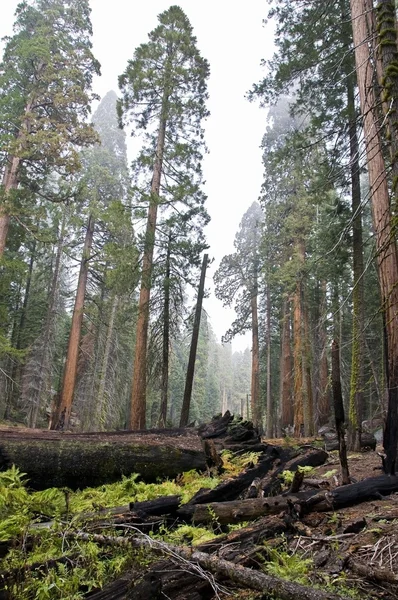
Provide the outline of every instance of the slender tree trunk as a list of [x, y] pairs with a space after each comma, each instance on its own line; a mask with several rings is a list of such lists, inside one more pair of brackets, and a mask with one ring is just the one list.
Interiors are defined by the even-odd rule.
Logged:
[[332, 381], [335, 422], [339, 445], [339, 454], [342, 472], [342, 484], [345, 485], [350, 483], [345, 440], [345, 430], [344, 426], [345, 420], [343, 399], [342, 394], [340, 370], [340, 354], [338, 342], [333, 341], [332, 346]]
[[299, 278], [296, 283], [296, 288], [293, 299], [293, 335], [294, 345], [293, 352], [294, 374], [294, 433], [295, 437], [299, 437], [303, 435], [304, 431], [304, 411], [303, 388], [303, 348], [302, 344], [303, 340], [302, 329], [302, 308], [301, 303], [302, 299], [301, 288], [302, 284]]
[[317, 423], [318, 427], [326, 424], [329, 420], [331, 407], [330, 396], [329, 373], [327, 354], [327, 334], [325, 324], [325, 314], [327, 314], [326, 301], [326, 282], [322, 281], [320, 285], [320, 312], [318, 318], [317, 336], [318, 338], [319, 365], [318, 384], [316, 401], [317, 415]]
[[169, 359], [170, 337], [170, 277], [171, 271], [170, 267], [171, 245], [171, 232], [169, 232], [168, 244], [166, 258], [166, 269], [164, 281], [164, 300], [163, 317], [162, 364], [161, 400], [160, 413], [158, 423], [160, 428], [166, 426], [168, 400]]
[[115, 295], [112, 301], [111, 307], [111, 311], [107, 330], [104, 353], [102, 361], [98, 391], [97, 412], [97, 421], [99, 430], [104, 430], [104, 423], [105, 419], [103, 414], [104, 410], [105, 390], [106, 386], [108, 369], [112, 345], [116, 313], [119, 300], [117, 296]]
[[82, 324], [83, 320], [84, 302], [87, 283], [90, 256], [91, 252], [94, 230], [94, 220], [91, 214], [88, 221], [80, 269], [76, 297], [73, 313], [67, 353], [63, 377], [63, 381], [57, 417], [52, 422], [52, 429], [68, 429], [77, 375], [78, 358]]
[[281, 357], [280, 380], [280, 395], [281, 417], [281, 427], [283, 428], [294, 425], [294, 415], [291, 386], [292, 388], [292, 365], [291, 344], [290, 321], [290, 311], [289, 300], [285, 300], [283, 306], [281, 345]]
[[205, 254], [203, 259], [195, 314], [192, 338], [189, 357], [185, 387], [180, 419], [180, 427], [186, 427], [188, 424], [194, 374], [196, 355], [198, 341], [203, 298], [204, 294], [205, 278], [208, 261], [208, 254]]
[[267, 332], [266, 336], [267, 348], [267, 395], [266, 434], [269, 439], [273, 436], [273, 411], [271, 389], [272, 389], [271, 384], [271, 310], [270, 287], [268, 282], [267, 284], [266, 294], [267, 308]]
[[251, 407], [252, 421], [256, 427], [261, 427], [261, 421], [260, 390], [260, 379], [259, 375], [260, 371], [259, 362], [259, 343], [258, 320], [257, 291], [253, 291], [251, 299], [252, 327], [252, 363], [251, 386]]
[[153, 173], [145, 239], [145, 243], [142, 268], [141, 287], [140, 291], [136, 337], [130, 416], [130, 429], [146, 429], [146, 390], [147, 364], [147, 348], [149, 317], [149, 307], [151, 287], [151, 280], [158, 204], [164, 152], [166, 127], [166, 108], [168, 99], [165, 93], [163, 101], [163, 107], [160, 120], [158, 135], [155, 161]]
[[364, 394], [364, 294], [363, 277], [364, 273], [363, 254], [362, 216], [361, 207], [360, 174], [359, 155], [354, 94], [354, 84], [352, 76], [348, 75], [347, 80], [347, 101], [349, 116], [350, 158], [352, 209], [353, 237], [353, 307], [352, 354], [350, 396], [349, 417], [350, 435], [349, 444], [352, 450], [360, 451], [363, 414]]
[[377, 257], [381, 292], [386, 327], [388, 400], [388, 408], [384, 438], [384, 445], [386, 456], [384, 467], [386, 473], [394, 473], [397, 455], [398, 433], [398, 270], [398, 260], [397, 249], [392, 227], [392, 220], [385, 166], [378, 131], [378, 127], [372, 65], [370, 61], [369, 41], [369, 32], [367, 26], [366, 11], [369, 5], [363, 0], [351, 0], [351, 12], [357, 73], [366, 149], [372, 205], [373, 226], [376, 234]]
[[304, 349], [303, 359], [304, 403], [304, 433], [306, 437], [314, 435], [314, 420], [313, 399], [312, 386], [311, 363], [310, 357], [311, 353], [310, 342], [308, 309], [305, 301], [304, 290], [302, 287], [302, 306], [303, 328], [304, 341], [303, 342], [303, 351]]

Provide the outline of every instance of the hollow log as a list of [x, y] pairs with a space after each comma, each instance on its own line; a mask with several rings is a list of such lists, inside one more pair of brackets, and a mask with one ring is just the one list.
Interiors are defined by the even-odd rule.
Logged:
[[159, 478], [174, 478], [180, 473], [193, 469], [204, 470], [206, 466], [205, 455], [196, 431], [189, 430], [140, 432], [120, 432], [85, 434], [74, 434], [50, 431], [9, 428], [3, 428], [0, 432], [0, 470], [4, 470], [14, 464], [27, 475], [31, 487], [35, 489], [44, 489], [50, 487], [67, 487], [74, 489], [105, 484], [119, 480], [122, 476], [138, 473], [145, 482], [152, 482]]

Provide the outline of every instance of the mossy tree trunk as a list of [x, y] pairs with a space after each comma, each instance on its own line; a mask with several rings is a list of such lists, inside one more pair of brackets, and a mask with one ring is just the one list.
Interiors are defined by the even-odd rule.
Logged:
[[398, 257], [391, 212], [388, 185], [378, 126], [377, 100], [374, 90], [374, 77], [369, 46], [368, 7], [366, 0], [351, 0], [351, 10], [357, 74], [361, 108], [363, 119], [365, 141], [372, 206], [373, 227], [375, 232], [380, 286], [385, 322], [387, 357], [388, 406], [384, 439], [384, 448], [387, 456], [384, 465], [385, 473], [395, 473], [398, 439]]

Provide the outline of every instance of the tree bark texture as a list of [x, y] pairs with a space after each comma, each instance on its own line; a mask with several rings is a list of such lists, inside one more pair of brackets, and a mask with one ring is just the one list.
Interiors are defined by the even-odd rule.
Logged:
[[380, 84], [382, 89], [382, 97], [383, 105], [387, 109], [385, 114], [388, 132], [386, 136], [390, 149], [391, 170], [393, 197], [392, 209], [396, 217], [398, 212], [398, 71], [397, 23], [396, 20], [396, 8], [394, 0], [378, 0], [376, 13], [377, 17], [378, 50], [381, 61], [382, 73]]
[[74, 489], [110, 483], [133, 473], [139, 473], [143, 481], [152, 482], [159, 478], [174, 478], [180, 473], [193, 469], [205, 470], [206, 466], [205, 456], [196, 432], [159, 433], [159, 431], [147, 432], [137, 435], [122, 431], [109, 433], [75, 434], [41, 430], [7, 430], [3, 428], [1, 432], [0, 449], [0, 469], [5, 469], [14, 464], [23, 472], [27, 474], [30, 486], [36, 489], [65, 486]]
[[281, 358], [280, 381], [280, 394], [281, 416], [281, 427], [284, 428], [288, 426], [292, 426], [294, 421], [294, 416], [292, 394], [291, 388], [292, 386], [292, 366], [291, 343], [290, 320], [290, 314], [289, 301], [285, 300], [283, 305], [281, 343]]
[[342, 473], [342, 480], [343, 484], [349, 484], [350, 480], [348, 467], [344, 425], [345, 421], [344, 408], [341, 384], [340, 369], [340, 354], [338, 342], [333, 341], [332, 346], [332, 383], [335, 420], [339, 446], [339, 455]]
[[354, 82], [351, 73], [352, 66], [350, 61], [348, 66], [350, 71], [346, 73], [347, 87], [347, 105], [349, 116], [350, 156], [352, 223], [353, 275], [353, 291], [352, 296], [353, 310], [352, 349], [349, 418], [350, 448], [355, 451], [359, 451], [361, 447], [361, 439], [363, 414], [364, 394], [364, 292], [363, 278], [364, 274], [363, 249], [362, 220], [360, 178], [359, 147], [358, 141]]
[[304, 433], [304, 410], [303, 387], [303, 348], [302, 343], [303, 339], [302, 330], [302, 308], [301, 303], [302, 299], [301, 288], [302, 284], [299, 279], [296, 283], [296, 287], [293, 299], [293, 332], [294, 348], [293, 352], [294, 372], [294, 433], [295, 437], [301, 437]]
[[376, 237], [377, 256], [382, 303], [385, 319], [387, 354], [388, 407], [384, 437], [384, 446], [386, 454], [385, 469], [387, 473], [395, 473], [398, 438], [398, 278], [398, 259], [395, 238], [393, 234], [392, 221], [386, 172], [380, 141], [373, 79], [373, 71], [370, 56], [369, 42], [370, 36], [367, 25], [367, 13], [368, 3], [364, 0], [351, 0], [351, 10], [357, 74], [364, 131], [372, 205], [373, 225]]
[[189, 357], [187, 371], [180, 421], [180, 427], [186, 427], [188, 424], [191, 399], [193, 384], [197, 347], [198, 341], [203, 299], [204, 295], [205, 278], [208, 261], [208, 254], [205, 254], [203, 258], [197, 301], [194, 320], [193, 330]]
[[130, 424], [130, 429], [146, 429], [146, 396], [147, 358], [147, 347], [149, 320], [149, 307], [151, 287], [151, 280], [155, 239], [157, 215], [164, 151], [167, 119], [166, 110], [168, 99], [166, 93], [163, 99], [158, 134], [155, 160], [151, 187], [150, 202], [148, 212], [142, 268], [141, 285], [139, 301], [134, 360], [134, 366], [131, 401]]
[[330, 393], [329, 371], [327, 353], [327, 335], [325, 322], [326, 306], [326, 281], [322, 281], [319, 286], [320, 298], [320, 310], [317, 331], [318, 349], [320, 358], [319, 363], [318, 383], [315, 400], [316, 411], [316, 420], [318, 427], [324, 425], [329, 421], [331, 408]]
[[[21, 160], [15, 156], [10, 156], [7, 161], [2, 183], [4, 190], [4, 199], [6, 200], [10, 195], [10, 191], [18, 189], [18, 176]], [[10, 220], [10, 214], [7, 207], [4, 205], [0, 207], [0, 258], [3, 256], [6, 244]]]
[[171, 230], [169, 234], [166, 258], [166, 271], [163, 285], [164, 293], [163, 322], [162, 356], [162, 370], [161, 393], [161, 399], [160, 412], [158, 422], [160, 427], [165, 427], [167, 418], [168, 396], [169, 364], [170, 336], [170, 280], [171, 270], [170, 266], [171, 246]]
[[267, 285], [266, 295], [267, 299], [267, 314], [267, 325], [266, 323], [267, 331], [266, 335], [267, 343], [267, 397], [266, 420], [266, 434], [268, 438], [273, 437], [273, 414], [271, 376], [271, 308], [270, 287], [268, 282]]
[[63, 381], [59, 405], [57, 409], [57, 413], [52, 420], [51, 429], [68, 429], [77, 375], [79, 349], [84, 310], [84, 302], [87, 284], [90, 257], [94, 232], [94, 217], [90, 215], [88, 221], [79, 275], [76, 295], [68, 344], [68, 347], [63, 377]]

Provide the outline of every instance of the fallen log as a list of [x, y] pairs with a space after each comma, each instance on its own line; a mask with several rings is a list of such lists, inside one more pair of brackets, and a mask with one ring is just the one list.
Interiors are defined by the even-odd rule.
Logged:
[[177, 514], [179, 517], [187, 521], [191, 521], [196, 524], [217, 522], [222, 525], [227, 524], [235, 524], [243, 521], [255, 519], [262, 516], [288, 511], [290, 507], [299, 501], [299, 495], [304, 499], [317, 494], [317, 490], [313, 490], [306, 492], [302, 492], [296, 495], [249, 499], [224, 502], [214, 502], [206, 504], [199, 504], [193, 505], [185, 504], [178, 509]]
[[294, 473], [301, 467], [309, 466], [312, 467], [318, 467], [325, 463], [328, 457], [328, 453], [321, 449], [309, 448], [311, 449], [306, 449], [304, 453], [300, 453], [298, 457], [296, 450], [294, 457], [290, 457], [283, 461], [273, 473], [262, 482], [262, 488], [264, 496], [276, 495], [280, 493], [282, 488], [282, 482], [280, 475], [286, 470]]
[[[131, 546], [150, 550], [167, 554], [173, 562], [179, 564], [179, 559], [183, 559], [181, 563], [185, 571], [189, 572], [193, 570], [200, 577], [200, 573], [195, 565], [236, 583], [240, 586], [272, 595], [281, 600], [348, 600], [335, 594], [281, 579], [250, 569], [191, 548], [175, 546], [154, 540], [146, 536], [142, 536], [138, 538], [130, 536], [126, 537], [91, 535], [84, 533], [65, 533], [65, 538], [80, 539], [106, 545]], [[212, 588], [218, 589], [214, 581]], [[202, 576], [206, 576], [205, 571]]]
[[189, 504], [205, 504], [210, 502], [227, 501], [237, 499], [241, 493], [248, 489], [254, 479], [264, 477], [273, 467], [276, 461], [281, 459], [281, 454], [286, 456], [286, 451], [273, 446], [268, 446], [266, 453], [261, 456], [258, 463], [253, 467], [247, 469], [239, 475], [218, 485], [217, 487], [211, 490], [201, 490], [190, 500]]
[[305, 501], [306, 509], [321, 511], [343, 508], [371, 500], [380, 499], [384, 496], [394, 493], [398, 491], [398, 476], [383, 475], [365, 479], [359, 482], [338, 487], [331, 491], [321, 492]]
[[152, 482], [159, 478], [174, 478], [180, 473], [193, 469], [205, 470], [206, 466], [205, 454], [195, 430], [153, 430], [146, 432], [120, 432], [76, 434], [51, 431], [10, 428], [1, 428], [0, 433], [0, 470], [5, 470], [13, 464], [28, 476], [30, 487], [37, 489], [44, 489], [50, 487], [68, 487], [72, 489], [101, 485], [119, 480], [122, 476], [137, 473], [147, 482]]
[[299, 492], [295, 494], [287, 494], [271, 497], [240, 500], [225, 502], [210, 502], [206, 504], [185, 504], [178, 509], [177, 515], [186, 520], [191, 520], [195, 523], [208, 523], [216, 521], [222, 525], [238, 523], [242, 521], [254, 519], [266, 515], [277, 514], [281, 512], [294, 512], [296, 516], [313, 511], [330, 511], [361, 503], [373, 499], [377, 499], [398, 491], [398, 476], [382, 475], [378, 477], [369, 478], [356, 483], [338, 487], [331, 491], [320, 491], [315, 489]]

